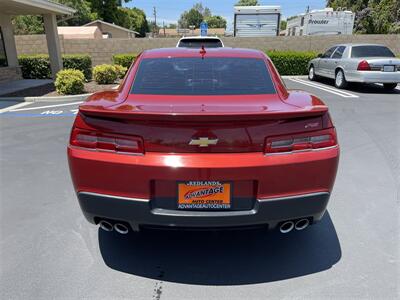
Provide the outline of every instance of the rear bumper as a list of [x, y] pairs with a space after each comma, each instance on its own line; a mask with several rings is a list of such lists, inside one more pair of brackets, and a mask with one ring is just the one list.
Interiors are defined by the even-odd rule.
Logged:
[[315, 222], [321, 219], [326, 209], [330, 194], [326, 192], [276, 198], [265, 200], [256, 200], [253, 209], [242, 211], [194, 211], [161, 209], [157, 208], [153, 209], [150, 200], [105, 195], [87, 192], [79, 192], [78, 197], [80, 206], [87, 220], [92, 223], [98, 223], [100, 219], [108, 219], [126, 222], [130, 224], [132, 228], [136, 229], [141, 226], [181, 227], [190, 228], [208, 228], [237, 227], [259, 225], [266, 225], [270, 229], [274, 229], [281, 221], [303, 218], [311, 218]]
[[399, 83], [400, 81], [400, 72], [392, 72], [370, 71], [357, 71], [349, 72], [349, 71], [345, 74], [347, 81], [351, 82], [372, 83]]

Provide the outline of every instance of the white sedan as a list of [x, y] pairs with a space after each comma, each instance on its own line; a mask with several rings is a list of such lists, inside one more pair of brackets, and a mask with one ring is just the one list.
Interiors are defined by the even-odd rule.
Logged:
[[315, 80], [318, 76], [334, 79], [336, 88], [345, 88], [349, 82], [374, 83], [382, 83], [385, 89], [390, 90], [395, 89], [400, 80], [400, 61], [389, 48], [383, 45], [371, 44], [340, 44], [329, 48], [325, 53], [310, 61], [308, 65], [309, 72], [308, 76], [310, 80]]

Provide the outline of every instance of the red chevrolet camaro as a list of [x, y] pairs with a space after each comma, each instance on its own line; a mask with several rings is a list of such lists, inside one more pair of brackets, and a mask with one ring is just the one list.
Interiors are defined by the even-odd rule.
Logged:
[[205, 228], [240, 227], [259, 225], [272, 229], [278, 227], [283, 234], [294, 229], [301, 230], [321, 219], [326, 209], [338, 167], [339, 149], [336, 133], [326, 105], [318, 98], [305, 92], [287, 90], [272, 62], [263, 52], [255, 50], [222, 48], [206, 49], [173, 48], [144, 51], [131, 66], [118, 90], [95, 93], [81, 105], [72, 129], [68, 151], [70, 171], [82, 211], [88, 220], [105, 230], [123, 233], [145, 227]]

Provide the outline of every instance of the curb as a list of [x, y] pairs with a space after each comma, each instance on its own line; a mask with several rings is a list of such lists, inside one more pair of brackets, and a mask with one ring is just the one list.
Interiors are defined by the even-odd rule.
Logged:
[[305, 78], [308, 76], [306, 75], [282, 75], [281, 77], [285, 79], [296, 78]]
[[92, 93], [89, 93], [85, 94], [74, 95], [62, 96], [51, 96], [47, 97], [45, 96], [37, 97], [39, 96], [33, 97], [0, 97], [0, 102], [3, 101], [24, 102], [56, 102], [81, 101], [85, 100], [85, 99], [91, 95], [92, 95]]

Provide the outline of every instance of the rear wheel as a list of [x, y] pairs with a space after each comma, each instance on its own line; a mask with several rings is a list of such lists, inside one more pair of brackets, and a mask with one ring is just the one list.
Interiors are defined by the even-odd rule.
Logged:
[[335, 79], [335, 86], [340, 89], [346, 88], [348, 84], [348, 83], [345, 77], [343, 70], [339, 70], [336, 72]]
[[392, 90], [396, 88], [397, 84], [398, 83], [386, 83], [384, 84], [383, 85], [385, 90]]
[[314, 66], [310, 66], [308, 75], [308, 79], [311, 81], [315, 81], [317, 78], [316, 74], [315, 76], [315, 71]]

